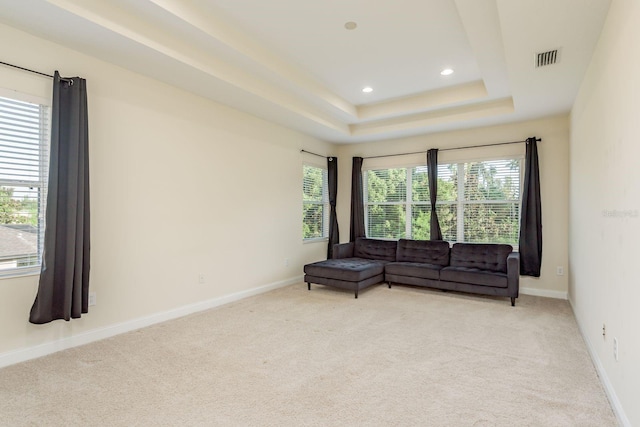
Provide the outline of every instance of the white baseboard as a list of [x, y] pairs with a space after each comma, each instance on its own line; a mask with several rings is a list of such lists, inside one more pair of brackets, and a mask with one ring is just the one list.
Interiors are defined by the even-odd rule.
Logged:
[[120, 323], [92, 330], [66, 338], [60, 339], [52, 342], [0, 354], [0, 368], [48, 355], [56, 352], [86, 344], [128, 332], [216, 307], [303, 281], [303, 275], [293, 278], [246, 290], [200, 302]]
[[620, 425], [624, 427], [633, 427], [627, 416], [608, 377], [607, 373], [602, 364], [594, 347], [583, 329], [581, 320], [577, 315], [572, 301], [569, 297], [569, 302], [575, 317], [580, 332], [586, 345], [599, 377], [604, 387], [607, 396]]
[[559, 291], [545, 290], [533, 288], [524, 288], [520, 287], [519, 292], [522, 294], [528, 295], [545, 297], [559, 299], [568, 300], [568, 293], [566, 292]]

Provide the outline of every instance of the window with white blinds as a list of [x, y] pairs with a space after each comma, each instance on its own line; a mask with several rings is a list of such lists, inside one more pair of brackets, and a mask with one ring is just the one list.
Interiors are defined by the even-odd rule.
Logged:
[[328, 238], [329, 218], [328, 175], [327, 169], [309, 165], [303, 165], [303, 239], [307, 240]]
[[430, 210], [427, 170], [425, 165], [420, 167], [371, 170], [366, 171], [364, 178], [365, 200], [365, 225], [368, 237], [387, 239], [412, 238], [419, 239], [428, 239], [429, 232]]
[[444, 239], [454, 242], [489, 243], [506, 243], [518, 247], [521, 197], [521, 181], [522, 159], [518, 158], [503, 159], [439, 165], [438, 181], [438, 216]]
[[0, 97], [0, 276], [4, 276], [38, 271], [41, 260], [44, 232], [45, 207], [47, 187], [49, 146], [48, 129], [48, 106]]
[[[517, 246], [518, 241], [521, 195], [521, 178], [522, 160], [517, 158], [460, 163], [438, 164], [438, 191], [436, 208], [444, 240], [452, 242], [496, 243], [507, 243]], [[388, 239], [408, 238], [417, 239], [429, 239], [431, 209], [429, 201], [427, 166], [419, 167], [370, 170], [364, 172], [365, 190], [365, 224], [368, 237]]]

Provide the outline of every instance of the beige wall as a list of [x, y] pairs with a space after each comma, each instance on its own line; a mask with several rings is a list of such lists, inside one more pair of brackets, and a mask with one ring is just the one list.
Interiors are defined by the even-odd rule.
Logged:
[[[82, 319], [39, 326], [26, 322], [36, 290], [37, 276], [0, 280], [0, 357], [110, 327], [141, 318], [260, 287], [299, 279], [304, 264], [325, 257], [325, 243], [302, 244], [300, 221], [301, 147], [321, 154], [339, 155], [338, 216], [342, 241], [348, 241], [351, 158], [515, 140], [536, 134], [544, 140], [539, 145], [543, 197], [544, 243], [542, 277], [522, 279], [521, 286], [530, 292], [560, 297], [568, 291], [581, 326], [631, 421], [640, 425], [640, 416], [632, 401], [640, 392], [639, 341], [635, 328], [640, 320], [634, 305], [639, 292], [628, 266], [635, 262], [640, 217], [602, 217], [602, 210], [638, 210], [639, 173], [634, 160], [640, 150], [636, 135], [640, 135], [640, 86], [631, 84], [640, 74], [640, 50], [632, 41], [640, 37], [638, 4], [628, 0], [616, 3], [573, 112], [571, 127], [571, 183], [569, 188], [569, 122], [565, 116], [527, 122], [372, 143], [333, 146], [1, 25], [0, 39], [13, 41], [3, 45], [3, 60], [43, 71], [60, 70], [63, 75], [80, 75], [88, 80], [89, 97], [92, 206], [92, 291], [98, 294], [98, 304]], [[51, 89], [50, 80], [0, 66], [0, 87], [49, 99]], [[492, 157], [524, 145], [441, 154], [441, 159]], [[420, 164], [423, 155], [378, 160], [379, 164]], [[612, 336], [620, 339], [620, 362], [612, 361]], [[556, 275], [556, 266], [569, 266], [571, 277]], [[608, 338], [601, 339], [602, 322], [607, 322]], [[571, 244], [568, 252], [569, 203], [570, 199]], [[205, 274], [206, 284], [198, 284], [199, 273]], [[270, 191], [254, 191], [259, 186]]]
[[[301, 278], [303, 264], [326, 257], [326, 243], [302, 244], [301, 215], [302, 148], [322, 154], [331, 154], [331, 145], [256, 118], [4, 26], [0, 26], [0, 40], [12, 40], [2, 44], [3, 61], [50, 73], [57, 68], [64, 75], [78, 75], [87, 79], [89, 111], [92, 237], [91, 291], [97, 293], [97, 304], [80, 320], [37, 326], [28, 323], [28, 314], [37, 289], [37, 276], [0, 280], [0, 359], [9, 353], [47, 344], [144, 317], [263, 286], [276, 285]], [[50, 99], [51, 80], [0, 66], [0, 87]], [[198, 284], [199, 273], [205, 274], [206, 283]]]
[[[341, 227], [341, 241], [349, 241], [349, 229], [351, 174], [351, 157], [356, 156], [366, 157], [410, 152], [423, 151], [432, 148], [445, 148], [513, 141], [518, 141], [534, 135], [542, 138], [542, 142], [538, 143], [541, 174], [541, 186], [543, 217], [543, 256], [541, 278], [522, 277], [521, 288], [523, 292], [539, 295], [566, 298], [567, 290], [567, 276], [556, 276], [556, 266], [567, 267], [568, 227], [568, 158], [569, 124], [567, 115], [551, 118], [515, 124], [482, 128], [355, 145], [343, 145], [339, 147], [339, 192], [337, 206], [339, 223]], [[462, 160], [488, 158], [509, 154], [524, 154], [525, 144], [443, 152], [439, 156], [439, 161]], [[426, 164], [426, 154], [365, 160], [364, 167], [378, 166], [384, 167]]]
[[[640, 395], [640, 323], [638, 274], [640, 230], [640, 104], [640, 23], [640, 3], [636, 0], [617, 0], [612, 3], [600, 40], [572, 111], [571, 121], [570, 168], [570, 297], [576, 316], [609, 392], [615, 394], [629, 425], [640, 425], [640, 407], [637, 400]], [[613, 337], [619, 342], [619, 361], [613, 357]], [[606, 337], [602, 335], [602, 324], [606, 324]]]

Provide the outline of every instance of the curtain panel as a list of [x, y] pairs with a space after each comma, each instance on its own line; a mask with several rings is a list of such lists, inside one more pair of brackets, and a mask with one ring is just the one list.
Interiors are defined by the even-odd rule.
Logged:
[[328, 173], [328, 192], [330, 208], [328, 242], [327, 259], [331, 259], [333, 256], [333, 245], [338, 244], [339, 242], [339, 230], [337, 218], [336, 207], [338, 180], [338, 159], [335, 157], [327, 157]]
[[427, 166], [429, 185], [431, 211], [430, 222], [430, 240], [442, 240], [442, 235], [436, 210], [437, 192], [438, 166], [438, 149], [431, 149], [427, 151]]
[[539, 168], [537, 146], [537, 137], [527, 138], [526, 145], [525, 170], [522, 200], [520, 232], [519, 239], [520, 267], [520, 274], [529, 276], [540, 277], [542, 254], [542, 224]]
[[364, 221], [364, 201], [362, 173], [363, 157], [353, 157], [352, 170], [351, 206], [350, 229], [350, 242], [354, 242], [357, 237], [366, 237], [366, 233]]
[[37, 295], [31, 310], [29, 321], [36, 324], [47, 323], [59, 319], [70, 320], [88, 312], [90, 253], [89, 167], [86, 80], [79, 78], [61, 79], [57, 70], [54, 75], [51, 134], [50, 161], [43, 257]]

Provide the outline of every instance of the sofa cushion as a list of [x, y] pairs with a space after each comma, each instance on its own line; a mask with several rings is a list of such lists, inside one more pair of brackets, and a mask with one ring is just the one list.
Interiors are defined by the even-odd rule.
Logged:
[[430, 279], [438, 280], [440, 271], [443, 267], [440, 265], [429, 264], [425, 263], [403, 262], [391, 262], [385, 266], [385, 274]]
[[396, 254], [396, 261], [402, 262], [419, 263], [424, 263], [434, 265], [445, 266], [449, 265], [449, 254], [450, 250], [449, 243], [445, 241], [415, 240], [399, 239]]
[[383, 273], [385, 262], [359, 258], [344, 258], [342, 259], [331, 259], [310, 264], [304, 266], [304, 273], [312, 276], [356, 282], [370, 278]]
[[461, 243], [455, 243], [451, 249], [450, 262], [450, 266], [455, 267], [463, 267], [503, 273], [507, 273], [507, 257], [513, 250], [512, 246], [504, 244], [483, 244]]
[[397, 241], [389, 241], [364, 238], [357, 238], [355, 243], [354, 252], [354, 257], [367, 259], [391, 261], [395, 261], [396, 257]]
[[477, 268], [461, 267], [444, 267], [440, 272], [440, 280], [477, 285], [506, 288], [508, 285], [507, 274], [498, 272], [483, 270]]

